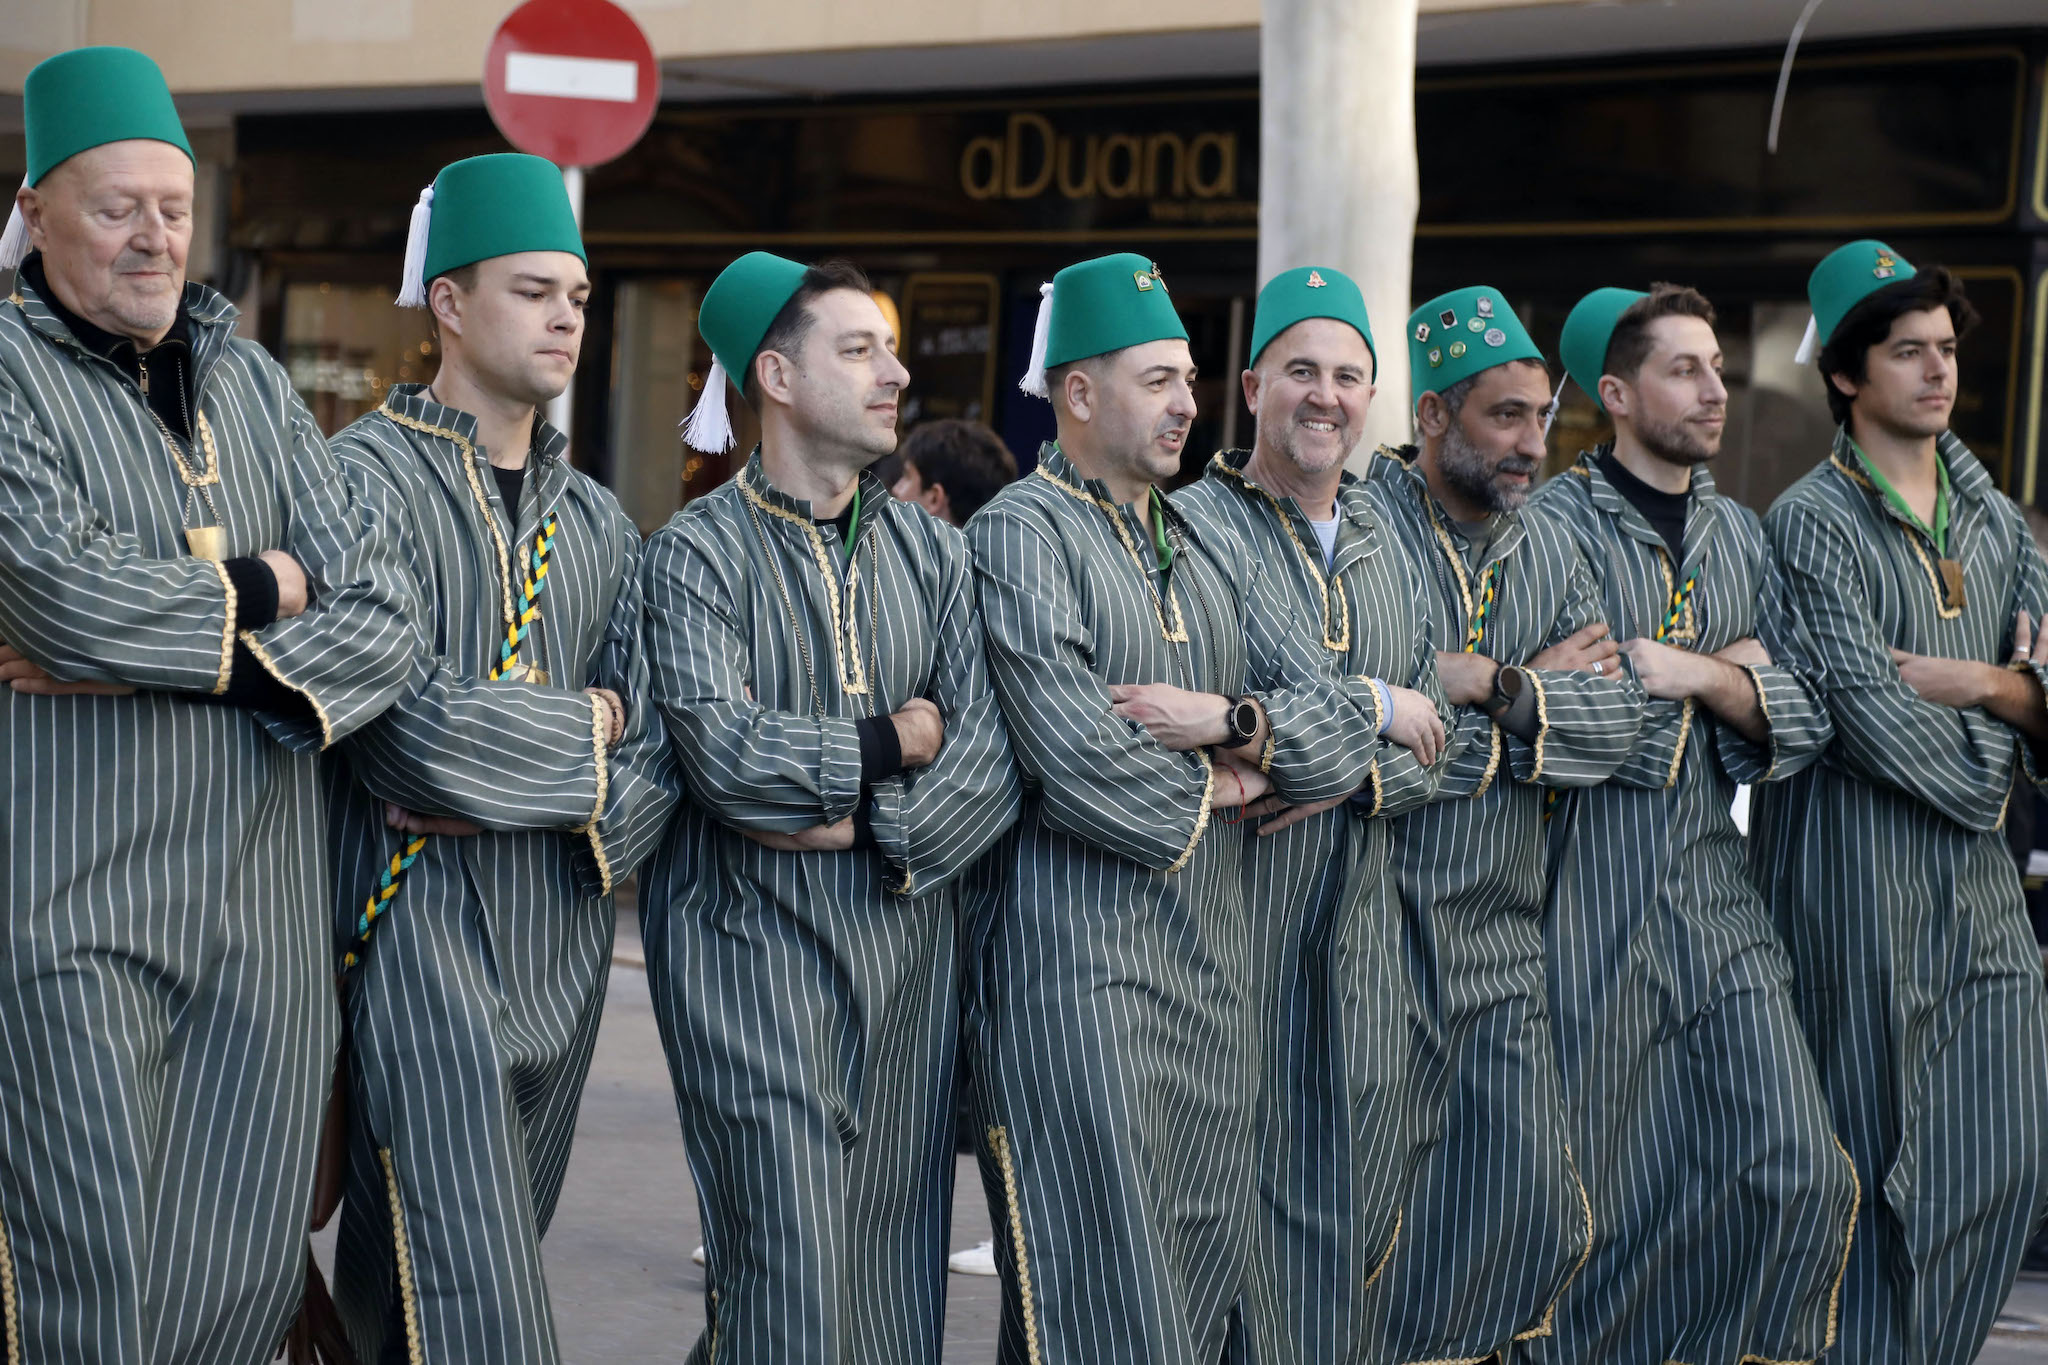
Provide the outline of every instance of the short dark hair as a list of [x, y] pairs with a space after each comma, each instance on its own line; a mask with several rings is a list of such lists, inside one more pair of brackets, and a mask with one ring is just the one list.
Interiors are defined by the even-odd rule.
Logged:
[[1651, 325], [1665, 317], [1683, 316], [1701, 319], [1711, 327], [1717, 320], [1713, 305], [1694, 288], [1665, 282], [1652, 283], [1647, 296], [1636, 301], [1620, 315], [1611, 334], [1603, 362], [1602, 372], [1633, 381], [1648, 358], [1652, 348]]
[[1047, 393], [1049, 397], [1062, 391], [1065, 377], [1075, 369], [1084, 368], [1093, 376], [1099, 376], [1104, 368], [1129, 347], [1120, 347], [1097, 355], [1069, 361], [1048, 368], [1046, 374]]
[[[867, 275], [857, 266], [846, 260], [832, 259], [807, 268], [796, 289], [770, 322], [756, 353], [771, 351], [794, 359], [815, 322], [809, 304], [822, 295], [839, 290], [851, 290], [864, 294], [873, 294], [873, 287]], [[743, 393], [748, 393], [753, 375], [751, 360], [740, 386]]]
[[1007, 484], [1016, 479], [1019, 469], [1012, 453], [996, 433], [983, 423], [956, 419], [939, 419], [920, 424], [909, 433], [899, 451], [906, 466], [916, 470], [922, 483], [944, 487], [956, 523], [963, 524]]
[[[1458, 416], [1470, 394], [1476, 386], [1478, 379], [1497, 366], [1491, 366], [1472, 374], [1439, 391], [1439, 396], [1452, 417]], [[1525, 357], [1521, 357], [1502, 364], [1536, 366], [1543, 369], [1548, 377], [1548, 366], [1542, 361]]]
[[1959, 340], [1976, 327], [1980, 316], [1966, 296], [1963, 285], [1948, 268], [1938, 265], [1920, 269], [1914, 276], [1888, 284], [1861, 299], [1839, 322], [1832, 337], [1819, 353], [1818, 362], [1832, 416], [1839, 425], [1849, 423], [1853, 399], [1838, 389], [1830, 376], [1840, 375], [1859, 385], [1866, 381], [1868, 351], [1886, 342], [1897, 319], [1909, 313], [1947, 308]]

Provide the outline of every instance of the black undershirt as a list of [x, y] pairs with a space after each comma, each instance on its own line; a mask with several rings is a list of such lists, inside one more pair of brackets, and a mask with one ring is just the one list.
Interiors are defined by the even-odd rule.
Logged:
[[1611, 486], [1639, 510], [1668, 548], [1676, 565], [1684, 563], [1684, 529], [1691, 491], [1675, 494], [1667, 493], [1648, 484], [1629, 471], [1610, 451], [1601, 458], [1601, 467]]
[[[862, 718], [855, 722], [861, 753], [863, 787], [868, 788], [903, 771], [900, 737], [891, 717], [885, 715]], [[851, 500], [838, 516], [813, 519], [821, 533], [829, 530], [836, 533], [839, 543], [850, 556], [855, 504]], [[865, 794], [855, 813], [856, 829], [855, 848], [873, 848], [874, 842], [871, 822], [872, 792]]]
[[519, 509], [526, 476], [526, 465], [509, 469], [492, 465], [492, 472], [505, 505], [508, 521], [516, 533], [519, 523]]

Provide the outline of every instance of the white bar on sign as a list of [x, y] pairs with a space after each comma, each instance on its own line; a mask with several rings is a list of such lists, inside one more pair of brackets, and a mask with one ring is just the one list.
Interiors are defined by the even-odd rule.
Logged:
[[638, 68], [636, 62], [516, 52], [507, 54], [505, 66], [505, 88], [508, 94], [530, 95], [630, 103], [637, 98]]

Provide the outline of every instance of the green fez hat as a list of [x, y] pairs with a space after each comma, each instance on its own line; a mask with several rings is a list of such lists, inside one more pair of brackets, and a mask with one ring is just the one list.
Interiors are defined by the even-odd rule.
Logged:
[[723, 270], [704, 293], [699, 312], [699, 330], [715, 358], [699, 399], [684, 427], [685, 440], [696, 449], [712, 453], [730, 449], [734, 438], [726, 407], [725, 380], [729, 374], [745, 395], [751, 376], [751, 365], [773, 321], [798, 290], [809, 266], [756, 250], [739, 258]]
[[443, 168], [415, 205], [409, 232], [399, 305], [423, 307], [427, 304], [426, 285], [436, 277], [483, 260], [528, 251], [561, 251], [588, 260], [559, 169], [545, 159], [520, 153], [501, 153], [463, 159]]
[[1810, 361], [1820, 346], [1828, 344], [1844, 318], [1860, 301], [1880, 289], [1915, 276], [1915, 268], [1901, 255], [1875, 239], [1862, 239], [1842, 246], [1823, 258], [1810, 276], [1808, 292], [1813, 315], [1796, 358], [1801, 365]]
[[1140, 255], [1120, 253], [1068, 266], [1057, 273], [1051, 283], [1042, 287], [1030, 366], [1019, 387], [1028, 395], [1049, 397], [1045, 375], [1050, 368], [1148, 342], [1188, 338], [1156, 265]]
[[1363, 297], [1358, 285], [1347, 275], [1332, 268], [1304, 267], [1278, 273], [1260, 292], [1256, 306], [1249, 354], [1252, 365], [1271, 341], [1299, 321], [1324, 317], [1348, 324], [1358, 331], [1373, 357], [1376, 380], [1377, 354]]
[[1560, 357], [1569, 375], [1604, 413], [1605, 409], [1599, 394], [1599, 386], [1613, 332], [1622, 314], [1637, 302], [1648, 297], [1647, 293], [1614, 287], [1603, 287], [1588, 294], [1575, 305], [1564, 324], [1559, 343]]
[[1542, 363], [1545, 359], [1499, 291], [1489, 286], [1476, 286], [1450, 291], [1422, 306], [1409, 318], [1411, 370], [1416, 393], [1439, 392], [1496, 365], [1524, 359]]
[[112, 142], [135, 139], [162, 141], [194, 157], [161, 70], [148, 55], [130, 48], [111, 46], [77, 48], [48, 58], [29, 71], [23, 93], [28, 168], [26, 182], [33, 187], [53, 168], [75, 154]]
[[[23, 92], [27, 158], [26, 187], [38, 184], [51, 170], [74, 155], [111, 142], [139, 139], [165, 142], [194, 158], [161, 70], [147, 54], [126, 47], [96, 46], [75, 49], [43, 60], [28, 73]], [[28, 254], [30, 243], [17, 207], [0, 236], [0, 270], [13, 270]]]

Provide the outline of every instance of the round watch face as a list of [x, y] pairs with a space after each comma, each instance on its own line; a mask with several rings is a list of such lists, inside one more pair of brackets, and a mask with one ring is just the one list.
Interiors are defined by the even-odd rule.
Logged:
[[1239, 701], [1232, 709], [1230, 721], [1234, 737], [1241, 743], [1247, 741], [1256, 733], [1258, 717], [1257, 707], [1249, 701]]

